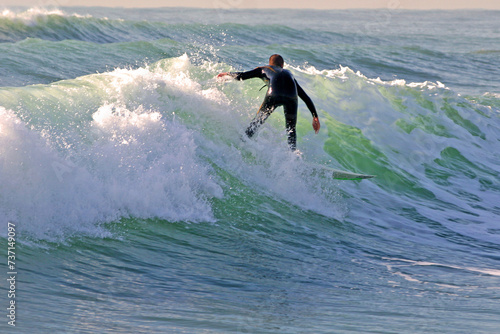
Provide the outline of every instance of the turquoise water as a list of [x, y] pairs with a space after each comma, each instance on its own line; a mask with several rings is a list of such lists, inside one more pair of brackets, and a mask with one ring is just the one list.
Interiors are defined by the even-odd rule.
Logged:
[[[0, 330], [33, 333], [495, 333], [500, 327], [500, 161], [500, 69], [500, 11], [349, 11], [178, 9], [109, 9], [87, 8], [40, 9], [8, 8], [0, 15], [0, 246], [5, 257], [0, 264], [3, 318]], [[315, 102], [323, 128], [315, 136], [307, 108], [301, 102], [298, 126], [298, 147], [303, 152], [301, 160], [288, 151], [282, 111], [276, 110], [254, 140], [240, 140], [262, 100], [261, 81], [219, 82], [213, 77], [227, 70], [248, 70], [265, 63], [272, 53], [282, 53], [287, 66]], [[337, 181], [308, 169], [309, 162], [378, 177], [361, 181]], [[8, 222], [15, 224], [16, 297], [8, 297]], [[16, 329], [7, 324], [10, 301], [16, 300]]]

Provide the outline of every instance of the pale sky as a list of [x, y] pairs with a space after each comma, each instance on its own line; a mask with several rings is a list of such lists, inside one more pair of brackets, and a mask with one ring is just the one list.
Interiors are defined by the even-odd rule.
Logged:
[[42, 8], [51, 7], [78, 6], [132, 7], [191, 7], [214, 8], [297, 8], [330, 9], [369, 8], [404, 9], [493, 9], [500, 10], [500, 0], [306, 0], [233, 0], [119, 0], [0, 0], [0, 8], [7, 6], [15, 6], [38, 7]]

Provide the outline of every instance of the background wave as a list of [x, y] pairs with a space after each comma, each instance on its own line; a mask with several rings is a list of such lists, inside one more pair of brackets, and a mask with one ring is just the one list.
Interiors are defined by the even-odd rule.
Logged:
[[[498, 32], [493, 29], [497, 20], [494, 12], [476, 11], [463, 18], [461, 24], [468, 33], [460, 34], [447, 30], [457, 19], [452, 15], [444, 15], [438, 21], [434, 13], [428, 13], [424, 22], [430, 30], [442, 32], [438, 39], [430, 40], [411, 24], [411, 12], [401, 11], [388, 17], [384, 11], [343, 11], [343, 16], [334, 11], [310, 11], [299, 17], [296, 11], [290, 10], [257, 11], [203, 10], [180, 8], [157, 11], [122, 9], [125, 19], [112, 10], [93, 8], [60, 10], [4, 10], [0, 18], [0, 58], [5, 75], [0, 78], [0, 84], [20, 86], [37, 83], [47, 83], [92, 73], [109, 71], [118, 66], [136, 68], [165, 58], [180, 56], [187, 53], [193, 56], [192, 61], [224, 62], [238, 69], [251, 68], [263, 61], [261, 53], [280, 52], [294, 66], [311, 65], [320, 70], [329, 70], [341, 64], [372, 78], [380, 77], [384, 82], [399, 78], [412, 82], [439, 81], [464, 94], [480, 95], [484, 93], [500, 91], [500, 86], [495, 78], [499, 76], [495, 53], [483, 52], [496, 44]], [[452, 48], [440, 40], [455, 40]], [[481, 18], [477, 21], [471, 14]], [[381, 22], [377, 17], [387, 19]], [[78, 11], [87, 13], [82, 16]], [[150, 19], [144, 20], [146, 14]]]

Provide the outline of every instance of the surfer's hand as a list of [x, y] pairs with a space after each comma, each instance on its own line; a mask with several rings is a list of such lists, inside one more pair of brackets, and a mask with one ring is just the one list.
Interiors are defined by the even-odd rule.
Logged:
[[320, 128], [320, 123], [318, 118], [316, 117], [313, 118], [312, 126], [316, 134], [319, 132]]
[[233, 77], [230, 72], [222, 72], [216, 76], [216, 80], [219, 82], [223, 82], [230, 81]]

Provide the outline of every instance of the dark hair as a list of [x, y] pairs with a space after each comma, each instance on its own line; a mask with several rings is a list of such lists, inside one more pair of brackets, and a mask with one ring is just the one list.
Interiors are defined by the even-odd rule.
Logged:
[[281, 55], [277, 54], [273, 54], [269, 59], [269, 64], [281, 67], [285, 66], [284, 65], [284, 61]]

